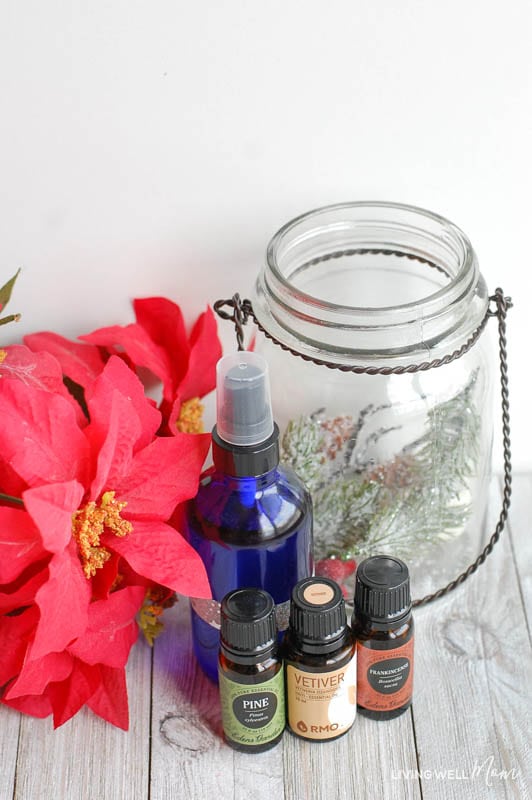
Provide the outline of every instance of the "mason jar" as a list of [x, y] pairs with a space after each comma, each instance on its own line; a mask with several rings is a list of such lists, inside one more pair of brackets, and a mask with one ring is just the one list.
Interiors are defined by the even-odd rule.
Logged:
[[379, 553], [398, 555], [409, 563], [416, 597], [435, 590], [467, 566], [483, 546], [492, 443], [493, 342], [484, 330], [490, 297], [467, 235], [451, 222], [429, 211], [406, 205], [378, 202], [355, 202], [321, 208], [294, 219], [277, 232], [267, 247], [266, 258], [251, 299], [254, 315], [265, 336], [259, 334], [255, 345], [269, 360], [275, 417], [282, 431], [282, 457], [305, 481], [313, 497], [315, 558], [359, 559]]

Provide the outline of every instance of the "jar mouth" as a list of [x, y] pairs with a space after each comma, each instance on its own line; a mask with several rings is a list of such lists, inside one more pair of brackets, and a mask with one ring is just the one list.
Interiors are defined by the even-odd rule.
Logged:
[[[469, 239], [457, 226], [443, 217], [418, 207], [390, 202], [369, 201], [344, 203], [318, 208], [289, 221], [272, 238], [267, 248], [265, 265], [257, 281], [254, 307], [260, 324], [285, 344], [293, 347], [296, 339], [311, 355], [341, 353], [380, 356], [420, 349], [430, 350], [444, 334], [462, 324], [480, 282], [477, 260]], [[478, 319], [483, 300], [471, 316]]]
[[[419, 238], [425, 238], [427, 247], [425, 251], [412, 245], [412, 258], [418, 255], [420, 263], [432, 261], [426, 266], [438, 269], [449, 278], [448, 283], [440, 289], [426, 296], [425, 300], [432, 301], [439, 297], [444, 298], [452, 292], [453, 285], [467, 277], [474, 266], [475, 256], [469, 239], [458, 227], [444, 217], [421, 208], [405, 204], [377, 201], [343, 203], [322, 207], [303, 214], [285, 224], [271, 239], [266, 252], [267, 264], [273, 275], [289, 291], [296, 292], [297, 296], [311, 305], [327, 305], [338, 310], [361, 311], [368, 312], [368, 307], [329, 301], [296, 288], [283, 271], [283, 247], [289, 237], [294, 236], [294, 241], [290, 242], [291, 247], [297, 246], [299, 239], [309, 234], [299, 233], [308, 221], [314, 225], [313, 237], [342, 232], [346, 239], [351, 238], [353, 244], [365, 234], [364, 242], [369, 245], [368, 236], [388, 235], [387, 250], [394, 251], [394, 232], [416, 232]], [[422, 297], [409, 302], [375, 306], [375, 311], [419, 307]], [[429, 250], [431, 242], [436, 245], [438, 235], [443, 245], [439, 264], [430, 259], [438, 257]], [[454, 257], [456, 264], [444, 263], [442, 256], [444, 247]], [[383, 245], [383, 241], [374, 243], [374, 250]], [[404, 249], [404, 243], [396, 242], [395, 247]], [[403, 216], [403, 222], [396, 219], [399, 213]], [[337, 216], [336, 221], [332, 221], [331, 215]]]

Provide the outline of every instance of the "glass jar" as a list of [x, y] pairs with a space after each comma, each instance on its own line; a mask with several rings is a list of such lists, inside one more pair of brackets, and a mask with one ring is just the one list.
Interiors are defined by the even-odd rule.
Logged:
[[462, 349], [485, 321], [490, 298], [469, 239], [452, 222], [422, 209], [391, 203], [367, 202], [336, 205], [312, 211], [288, 223], [272, 238], [252, 299], [254, 315], [266, 334], [256, 344], [270, 362], [274, 413], [282, 433], [282, 457], [305, 481], [313, 496], [315, 558], [363, 558], [380, 552], [400, 556], [410, 563], [415, 596], [433, 591], [470, 563], [482, 547], [491, 463], [492, 429], [493, 347], [485, 331], [461, 356], [436, 368], [423, 366]]

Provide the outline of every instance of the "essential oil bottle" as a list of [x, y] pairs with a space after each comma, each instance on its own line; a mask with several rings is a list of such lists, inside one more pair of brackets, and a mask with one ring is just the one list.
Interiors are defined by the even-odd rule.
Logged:
[[360, 713], [373, 719], [385, 720], [400, 716], [410, 705], [412, 700], [414, 655], [414, 623], [412, 619], [409, 573], [407, 565], [397, 557], [378, 555], [364, 560], [358, 567], [355, 581], [354, 611], [352, 622], [353, 633], [357, 641], [358, 674], [357, 685], [357, 700]]
[[301, 580], [293, 590], [289, 625], [284, 642], [285, 673], [287, 702], [287, 720], [290, 731], [300, 737], [316, 741], [333, 740], [346, 733], [353, 724], [356, 714], [356, 650], [351, 631], [347, 624], [345, 605], [341, 589], [333, 580], [319, 577]]
[[223, 725], [225, 741], [236, 750], [256, 753], [272, 748], [280, 739], [285, 727], [285, 697], [282, 661], [278, 656], [277, 630], [273, 600], [267, 592], [250, 588], [243, 588], [229, 593], [222, 601], [219, 665], [219, 683]]
[[196, 498], [187, 505], [187, 532], [189, 541], [202, 558], [209, 578], [213, 601], [192, 600], [191, 607], [194, 650], [202, 670], [216, 682], [219, 642], [219, 602], [230, 590], [250, 586], [267, 590], [274, 599], [280, 631], [287, 627], [291, 592], [296, 582], [312, 573], [312, 507], [309, 493], [295, 473], [279, 464], [279, 430], [272, 417], [267, 363], [260, 354], [244, 351], [223, 357], [217, 365], [217, 421], [212, 434], [213, 468], [202, 478]]

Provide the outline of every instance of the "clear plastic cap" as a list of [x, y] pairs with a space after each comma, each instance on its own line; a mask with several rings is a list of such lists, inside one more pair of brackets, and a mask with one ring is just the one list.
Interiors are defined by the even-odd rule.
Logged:
[[219, 437], [227, 443], [240, 446], [252, 446], [266, 441], [274, 432], [267, 361], [257, 353], [246, 351], [240, 351], [223, 357], [217, 364], [217, 420], [216, 427]]

